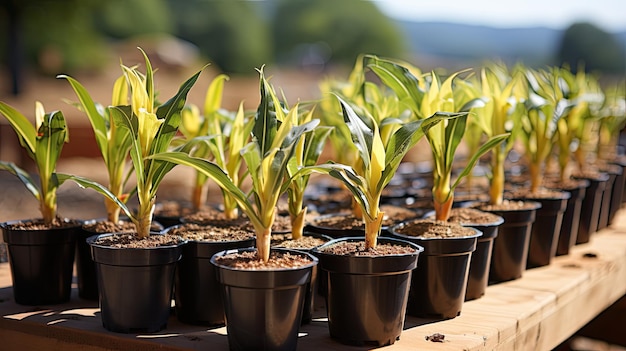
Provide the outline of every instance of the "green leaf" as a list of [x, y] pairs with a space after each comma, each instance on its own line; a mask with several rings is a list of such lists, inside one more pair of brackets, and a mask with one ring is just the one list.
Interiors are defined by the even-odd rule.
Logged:
[[108, 141], [106, 124], [103, 116], [98, 111], [95, 103], [83, 85], [73, 78], [66, 75], [58, 75], [57, 78], [64, 78], [69, 82], [78, 98], [82, 107], [90, 121], [96, 141], [102, 155], [105, 156], [107, 153], [107, 147]]
[[130, 218], [133, 218], [133, 214], [131, 210], [127, 207], [125, 203], [113, 194], [107, 187], [87, 178], [68, 174], [58, 173], [57, 175], [60, 184], [68, 180], [75, 182], [78, 185], [83, 188], [93, 189], [99, 193], [115, 203], [124, 213], [124, 214]]
[[181, 112], [185, 105], [188, 94], [192, 87], [193, 87], [205, 66], [181, 85], [177, 93], [166, 102], [157, 108], [156, 114], [159, 119], [164, 119], [163, 123], [160, 127], [151, 149], [151, 153], [157, 153], [166, 151], [172, 139], [178, 131], [181, 121]]
[[38, 184], [32, 179], [28, 173], [11, 162], [0, 161], [0, 168], [9, 172], [17, 177], [25, 186], [30, 193], [38, 200], [42, 197], [38, 188]]
[[[62, 112], [58, 111], [54, 111], [45, 115], [42, 123], [38, 130], [35, 153], [40, 175], [42, 178], [42, 184], [46, 181], [50, 181], [49, 186], [57, 187], [58, 185], [53, 183], [52, 175], [55, 171], [57, 162], [63, 148], [63, 144], [67, 141], [68, 133], [66, 122]], [[46, 194], [51, 188], [41, 190]]]
[[369, 169], [370, 165], [370, 158], [372, 153], [373, 137], [373, 132], [363, 120], [356, 114], [351, 106], [341, 98], [336, 95], [341, 105], [344, 120], [349, 129], [352, 140], [358, 151], [365, 169]]
[[454, 190], [463, 179], [472, 172], [475, 165], [481, 156], [499, 144], [507, 139], [511, 134], [505, 134], [497, 135], [492, 137], [479, 148], [472, 156], [468, 162], [451, 187], [451, 192], [455, 191]]
[[250, 219], [258, 222], [260, 221], [254, 209], [249, 202], [246, 194], [234, 184], [228, 175], [217, 165], [207, 160], [198, 158], [192, 157], [185, 153], [181, 152], [166, 152], [149, 156], [150, 159], [163, 161], [183, 165], [189, 166], [211, 178], [215, 183], [227, 192], [232, 195], [239, 205]]
[[21, 113], [12, 107], [3, 102], [0, 102], [0, 112], [5, 116], [16, 133], [22, 147], [26, 148], [26, 150], [33, 158], [36, 151], [36, 141], [37, 131], [31, 122]]
[[421, 103], [425, 93], [419, 88], [420, 84], [417, 78], [404, 66], [389, 60], [379, 58], [375, 56], [366, 56], [367, 65], [381, 80], [384, 84], [393, 90], [401, 101], [411, 101], [410, 108], [419, 116], [419, 111], [418, 107]]
[[281, 109], [280, 105], [276, 106], [276, 98], [272, 88], [267, 81], [261, 68], [259, 71], [261, 76], [260, 83], [260, 101], [254, 121], [252, 132], [259, 146], [260, 152], [263, 155], [267, 153], [273, 143], [274, 137], [277, 131], [279, 122], [276, 115], [276, 109]]

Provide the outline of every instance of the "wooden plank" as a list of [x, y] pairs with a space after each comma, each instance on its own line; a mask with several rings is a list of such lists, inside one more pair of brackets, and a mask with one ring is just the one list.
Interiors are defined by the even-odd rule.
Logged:
[[[460, 316], [451, 320], [435, 321], [408, 317], [400, 340], [384, 349], [403, 350], [552, 350], [626, 293], [626, 228], [618, 225], [617, 229], [608, 228], [592, 235], [590, 243], [573, 247], [569, 255], [555, 258], [549, 266], [527, 270], [520, 279], [487, 287], [485, 297], [465, 303]], [[182, 324], [172, 317], [166, 330], [152, 334], [117, 334], [108, 332], [102, 328], [97, 303], [79, 299], [75, 289], [68, 305], [33, 307], [16, 305], [12, 300], [11, 280], [8, 263], [0, 263], [0, 338], [3, 350], [49, 349], [54, 350], [148, 350], [152, 349], [173, 350], [226, 350], [228, 346], [225, 328], [208, 329], [203, 327]], [[302, 327], [298, 346], [299, 350], [367, 350], [372, 346], [355, 347], [343, 345], [329, 338], [323, 300], [315, 310], [313, 323]], [[436, 343], [426, 340], [426, 336], [441, 332], [445, 337], [444, 342]], [[625, 214], [620, 210], [620, 224], [626, 222]]]

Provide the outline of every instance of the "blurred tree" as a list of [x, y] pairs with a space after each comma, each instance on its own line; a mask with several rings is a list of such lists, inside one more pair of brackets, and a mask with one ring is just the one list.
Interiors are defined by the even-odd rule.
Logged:
[[358, 0], [276, 0], [272, 32], [275, 45], [276, 58], [280, 63], [314, 64], [322, 60], [329, 60], [336, 63], [352, 64], [359, 54], [367, 53], [393, 57], [402, 57], [405, 53], [405, 41], [396, 25], [380, 11], [373, 2]]
[[6, 60], [11, 76], [11, 86], [12, 93], [17, 94], [20, 90], [21, 73], [27, 65], [31, 65], [46, 73], [53, 73], [66, 72], [76, 69], [87, 69], [98, 68], [104, 61], [106, 52], [100, 36], [96, 31], [91, 22], [91, 10], [98, 4], [98, 0], [1, 0], [0, 5], [0, 17], [7, 18], [3, 23], [4, 29], [2, 33], [7, 36], [2, 39], [3, 44], [0, 50], [0, 56]]
[[174, 26], [173, 21], [175, 20], [170, 15], [167, 3], [163, 0], [110, 0], [102, 2], [98, 11], [94, 11], [95, 22], [101, 33], [114, 38], [126, 38], [144, 34], [165, 33], [171, 33]]
[[252, 1], [212, 0], [168, 0], [171, 14], [176, 18], [175, 28], [173, 34], [198, 46], [202, 54], [225, 73], [237, 73], [256, 74], [255, 68], [267, 63], [271, 56], [271, 42], [267, 25], [259, 15]]
[[575, 71], [579, 64], [583, 64], [586, 71], [598, 71], [603, 73], [620, 74], [626, 74], [626, 49], [609, 33], [590, 23], [580, 22], [572, 25], [565, 31], [557, 54], [557, 65], [568, 64]]

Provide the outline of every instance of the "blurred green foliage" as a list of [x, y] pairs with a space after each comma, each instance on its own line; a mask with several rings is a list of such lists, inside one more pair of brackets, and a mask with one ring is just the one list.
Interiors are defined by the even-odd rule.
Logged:
[[406, 44], [401, 32], [395, 23], [382, 14], [373, 2], [357, 0], [277, 0], [272, 30], [275, 43], [275, 49], [276, 57], [279, 62], [293, 62], [297, 60], [308, 60], [312, 62], [300, 62], [300, 64], [314, 64], [324, 60], [351, 65], [361, 53], [373, 54], [390, 57], [403, 57], [406, 53]]
[[[94, 70], [107, 62], [108, 43], [114, 40], [131, 40], [136, 37], [157, 34], [170, 34], [194, 44], [205, 58], [226, 73], [256, 74], [255, 68], [279, 58], [289, 58], [289, 62], [298, 63], [302, 61], [294, 50], [300, 42], [319, 43], [330, 51], [325, 58], [339, 62], [352, 63], [358, 53], [365, 52], [396, 56], [403, 55], [403, 43], [392, 21], [386, 18], [372, 2], [356, 0], [328, 0], [294, 1], [271, 0], [259, 1], [218, 0], [1, 0], [0, 5], [0, 20], [2, 28], [0, 38], [0, 61], [8, 63], [8, 52], [17, 49], [21, 50], [26, 63], [44, 73], [70, 72], [83, 69]], [[19, 47], [9, 47], [8, 32], [11, 25], [16, 25], [20, 35]], [[307, 53], [301, 51], [300, 55], [306, 58]]]
[[607, 32], [590, 23], [584, 22], [580, 22], [572, 25], [565, 30], [561, 43], [557, 53], [557, 64], [567, 63], [575, 73], [581, 63], [587, 72], [600, 72], [617, 74], [622, 75], [626, 74], [626, 52], [614, 36]]

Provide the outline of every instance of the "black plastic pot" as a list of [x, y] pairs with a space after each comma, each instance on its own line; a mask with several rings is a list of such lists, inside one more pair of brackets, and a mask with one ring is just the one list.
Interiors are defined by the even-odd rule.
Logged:
[[[83, 299], [96, 301], [99, 299], [98, 282], [96, 270], [96, 266], [92, 258], [90, 245], [87, 243], [87, 239], [92, 236], [106, 233], [100, 233], [86, 229], [93, 224], [106, 221], [105, 218], [84, 221], [77, 234], [75, 260], [76, 270], [76, 277], [79, 297]], [[153, 231], [159, 231], [163, 229], [162, 225], [159, 222], [153, 221]], [[128, 221], [128, 218], [124, 217], [120, 220]]]
[[[312, 270], [311, 281], [307, 286], [302, 316], [302, 324], [307, 324], [311, 322], [314, 310], [314, 306], [315, 296], [319, 289], [319, 285], [320, 281], [324, 281], [326, 278], [326, 273], [323, 272], [315, 265]], [[322, 234], [304, 231], [303, 236], [309, 236], [319, 238], [324, 240], [327, 242], [333, 239], [329, 236]], [[299, 251], [303, 251], [315, 255], [313, 251], [313, 247], [309, 248], [292, 248]], [[322, 291], [327, 290], [323, 286]], [[279, 243], [276, 247], [280, 247]]]
[[333, 240], [313, 250], [314, 254], [319, 257], [320, 268], [327, 273], [327, 285], [328, 289], [326, 298], [329, 333], [331, 337], [344, 343], [356, 345], [371, 344], [378, 346], [393, 344], [399, 338], [403, 328], [412, 271], [416, 267], [419, 255], [424, 249], [411, 243], [392, 238], [378, 237], [378, 245], [387, 243], [410, 246], [416, 250], [413, 254], [374, 257], [366, 256], [352, 256], [336, 255], [323, 252], [326, 247], [343, 241], [362, 242], [364, 237], [352, 237]]
[[563, 215], [567, 205], [568, 200], [571, 196], [570, 192], [560, 191], [560, 196], [552, 198], [532, 198], [532, 200], [540, 203], [541, 207], [537, 209], [536, 214], [535, 221], [532, 226], [529, 244], [529, 248], [526, 268], [529, 269], [549, 265], [556, 252], [563, 219]]
[[474, 228], [475, 234], [470, 236], [454, 238], [424, 238], [399, 234], [397, 230], [406, 225], [409, 221], [395, 226], [389, 229], [394, 237], [411, 242], [424, 248], [419, 264], [413, 273], [407, 306], [407, 314], [412, 316], [428, 318], [447, 319], [454, 318], [460, 315], [466, 292], [471, 254], [475, 251], [478, 237], [483, 234]]
[[609, 177], [607, 173], [601, 173], [596, 177], [591, 178], [574, 177], [577, 179], [584, 179], [589, 180], [590, 184], [586, 191], [585, 197], [582, 202], [581, 213], [577, 237], [576, 244], [581, 244], [589, 242], [591, 235], [597, 231], [604, 190]]
[[621, 168], [621, 172], [617, 176], [614, 183], [613, 192], [612, 192], [610, 209], [608, 221], [608, 225], [612, 224], [614, 217], [616, 213], [620, 208], [623, 201], [623, 197], [624, 189], [626, 178], [626, 162], [618, 159], [614, 163]]
[[256, 249], [243, 249], [223, 251], [215, 254], [211, 260], [212, 264], [216, 266], [218, 280], [220, 284], [225, 311], [228, 340], [230, 350], [292, 350], [296, 349], [305, 293], [311, 278], [312, 269], [318, 262], [317, 258], [307, 253], [294, 250], [278, 249], [271, 249], [275, 251], [286, 251], [294, 254], [305, 255], [311, 259], [311, 264], [292, 269], [266, 270], [253, 270], [237, 269], [221, 265], [216, 262], [216, 258], [233, 252], [252, 251]]
[[44, 305], [64, 303], [70, 301], [74, 257], [75, 251], [76, 234], [80, 227], [80, 222], [73, 226], [40, 230], [22, 230], [13, 226], [24, 221], [10, 221], [1, 224], [3, 239], [7, 246], [13, 285], [13, 294], [16, 303], [23, 305]]
[[463, 224], [464, 226], [473, 227], [484, 234], [477, 239], [476, 248], [471, 257], [466, 290], [465, 297], [465, 301], [473, 300], [482, 297], [485, 293], [486, 288], [488, 284], [489, 273], [494, 241], [498, 234], [498, 228], [505, 222], [501, 216], [499, 221], [487, 224]]
[[609, 223], [612, 201], [613, 196], [617, 196], [614, 191], [616, 181], [618, 176], [622, 177], [622, 169], [620, 166], [610, 164], [603, 168], [602, 171], [607, 173], [610, 176], [605, 186], [602, 198], [602, 203], [600, 211], [598, 226], [597, 230], [603, 229], [607, 227]]
[[89, 245], [86, 240], [90, 237], [96, 234], [96, 233], [81, 228], [77, 233], [75, 260], [78, 291], [79, 297], [84, 299], [97, 301], [99, 297], [98, 288], [96, 269], [96, 266], [91, 256], [91, 250]]
[[252, 235], [249, 239], [238, 241], [212, 242], [190, 241], [183, 247], [182, 258], [177, 264], [174, 281], [175, 297], [175, 312], [177, 317], [181, 322], [190, 324], [214, 326], [225, 324], [224, 308], [214, 266], [210, 262], [212, 256], [220, 251], [242, 248], [253, 247], [255, 239]]
[[115, 234], [104, 234], [90, 237], [86, 241], [91, 247], [93, 260], [96, 264], [99, 292], [101, 316], [103, 327], [110, 331], [122, 333], [141, 332], [156, 332], [166, 328], [170, 313], [173, 283], [176, 264], [181, 259], [184, 241], [177, 245], [148, 248], [117, 248], [98, 245], [94, 242], [100, 237]]
[[556, 251], [556, 256], [567, 255], [571, 247], [575, 245], [579, 227], [581, 215], [582, 202], [585, 196], [586, 190], [590, 183], [586, 180], [578, 180], [578, 186], [570, 189], [561, 189], [570, 192], [571, 196], [567, 201], [566, 209], [563, 214], [563, 219]]
[[491, 210], [486, 207], [478, 207], [482, 210], [494, 213], [504, 218], [504, 222], [499, 228], [498, 237], [494, 239], [494, 244], [489, 275], [489, 284], [493, 284], [521, 278], [526, 268], [527, 263], [531, 230], [536, 217], [536, 211], [541, 207], [541, 203], [526, 201], [528, 208], [513, 210]]

